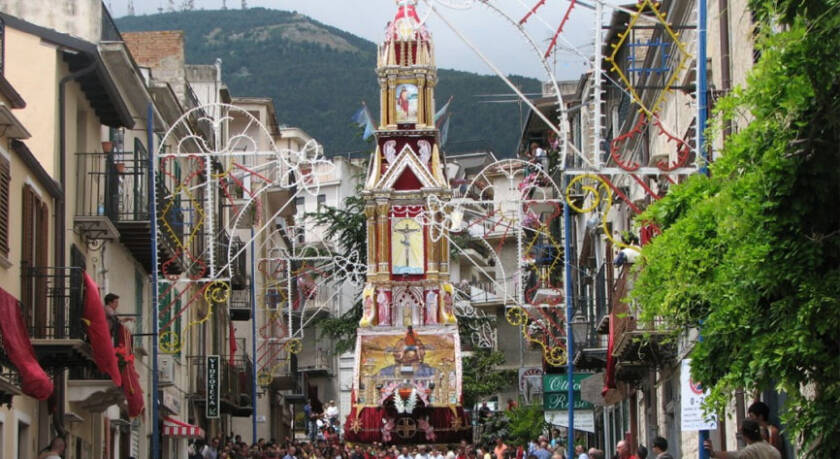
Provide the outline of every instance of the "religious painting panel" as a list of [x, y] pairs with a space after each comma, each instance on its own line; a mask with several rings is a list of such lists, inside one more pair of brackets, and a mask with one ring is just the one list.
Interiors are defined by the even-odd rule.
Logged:
[[418, 88], [416, 84], [407, 83], [397, 84], [395, 93], [396, 97], [396, 118], [397, 124], [412, 124], [417, 123], [419, 99]]
[[460, 345], [457, 333], [448, 327], [424, 327], [421, 331], [409, 327], [407, 332], [370, 330], [359, 335], [356, 359], [358, 359], [356, 381], [358, 406], [381, 406], [387, 401], [404, 392], [416, 394], [415, 402], [422, 402], [423, 406], [448, 407], [458, 404], [461, 384]]
[[392, 221], [391, 232], [391, 251], [392, 273], [402, 275], [416, 275], [424, 273], [424, 243], [423, 228], [421, 224], [414, 218], [407, 216], [402, 218], [394, 217]]

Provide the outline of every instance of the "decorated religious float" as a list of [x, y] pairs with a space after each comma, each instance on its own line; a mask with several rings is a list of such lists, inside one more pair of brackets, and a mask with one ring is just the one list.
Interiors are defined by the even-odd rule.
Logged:
[[377, 72], [381, 91], [380, 121], [376, 133], [376, 149], [371, 159], [364, 191], [367, 222], [367, 279], [363, 294], [363, 316], [359, 324], [355, 355], [352, 407], [345, 424], [345, 439], [350, 442], [421, 443], [455, 442], [471, 438], [470, 424], [461, 405], [461, 356], [459, 335], [453, 304], [453, 288], [449, 281], [449, 245], [434, 217], [436, 209], [430, 209], [428, 203], [447, 201], [451, 192], [444, 175], [442, 154], [438, 147], [438, 131], [435, 126], [434, 88], [437, 81], [433, 43], [429, 33], [418, 17], [413, 0], [400, 0], [395, 18], [388, 26], [384, 43], [379, 47]]

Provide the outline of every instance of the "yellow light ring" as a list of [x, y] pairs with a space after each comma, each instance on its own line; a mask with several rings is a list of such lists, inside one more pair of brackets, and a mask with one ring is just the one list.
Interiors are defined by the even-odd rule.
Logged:
[[512, 306], [505, 311], [505, 317], [509, 324], [513, 326], [518, 326], [523, 325], [526, 321], [527, 316], [524, 310], [519, 306]]
[[[605, 205], [601, 212], [601, 227], [606, 238], [616, 247], [630, 249], [641, 253], [640, 247], [627, 244], [614, 238], [609, 229], [608, 222], [609, 212], [613, 203], [612, 192], [611, 188], [607, 181], [601, 177], [593, 174], [584, 174], [575, 177], [569, 183], [565, 192], [565, 197], [569, 207], [579, 213], [589, 213], [596, 210], [601, 202], [601, 190], [598, 188], [603, 188]], [[599, 185], [596, 187], [582, 184], [580, 188], [588, 194], [592, 193], [593, 199], [592, 205], [580, 207], [575, 204], [571, 197], [574, 186], [580, 182], [587, 179], [596, 181]]]
[[209, 303], [225, 303], [231, 295], [231, 289], [227, 282], [217, 280], [212, 282], [205, 287], [204, 294], [204, 299]]
[[165, 354], [174, 354], [179, 353], [182, 347], [182, 342], [177, 332], [167, 330], [160, 333], [158, 337], [158, 346], [160, 351]]
[[303, 347], [301, 338], [292, 338], [286, 342], [285, 346], [287, 351], [293, 354], [297, 354], [301, 352]]
[[268, 387], [273, 381], [273, 377], [271, 372], [264, 370], [260, 370], [257, 375], [257, 383], [262, 387]]

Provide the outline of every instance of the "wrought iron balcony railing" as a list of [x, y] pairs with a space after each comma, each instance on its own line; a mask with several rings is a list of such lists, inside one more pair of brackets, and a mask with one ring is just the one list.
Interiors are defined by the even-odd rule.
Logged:
[[134, 151], [125, 151], [106, 153], [77, 153], [77, 182], [76, 215], [85, 217], [98, 216], [108, 217], [112, 223], [149, 220], [148, 206], [149, 202], [148, 181], [148, 153], [142, 145], [138, 143]]
[[30, 337], [34, 339], [85, 339], [85, 334], [82, 320], [84, 295], [83, 286], [82, 269], [74, 267], [32, 267], [23, 265], [22, 270], [22, 284], [21, 301], [25, 320], [29, 329]]

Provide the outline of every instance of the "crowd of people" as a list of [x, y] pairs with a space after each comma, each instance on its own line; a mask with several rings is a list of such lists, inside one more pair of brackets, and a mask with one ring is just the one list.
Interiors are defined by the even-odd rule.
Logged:
[[[303, 410], [308, 436], [303, 440], [287, 438], [283, 441], [259, 439], [256, 443], [248, 445], [239, 435], [228, 437], [214, 437], [206, 441], [198, 440], [190, 445], [189, 459], [437, 459], [607, 459], [604, 450], [576, 445], [574, 457], [566, 457], [566, 448], [558, 431], [552, 429], [550, 438], [543, 435], [523, 446], [508, 446], [502, 438], [495, 438], [492, 445], [474, 445], [462, 440], [458, 445], [389, 445], [380, 443], [368, 444], [351, 444], [340, 441], [338, 411], [333, 401], [315, 410], [308, 402]], [[782, 459], [779, 429], [768, 422], [769, 408], [761, 402], [757, 402], [748, 409], [749, 419], [744, 420], [739, 432], [748, 445], [740, 451], [716, 451], [708, 441], [704, 446], [712, 458], [739, 458]], [[651, 451], [640, 445], [632, 451], [629, 442], [621, 440], [615, 446], [615, 454], [611, 459], [673, 459], [666, 438], [656, 436], [651, 445]]]

